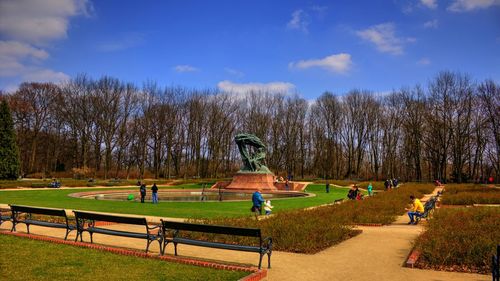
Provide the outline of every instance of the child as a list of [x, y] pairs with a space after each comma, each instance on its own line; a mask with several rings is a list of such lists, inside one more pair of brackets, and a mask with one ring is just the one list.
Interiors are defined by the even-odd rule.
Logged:
[[266, 200], [264, 203], [265, 216], [266, 215], [270, 215], [272, 211], [273, 205], [272, 207], [271, 202], [270, 200]]
[[368, 192], [368, 196], [372, 196], [373, 194], [373, 190], [372, 192], [373, 186], [372, 188], [372, 183], [370, 182], [367, 188]]

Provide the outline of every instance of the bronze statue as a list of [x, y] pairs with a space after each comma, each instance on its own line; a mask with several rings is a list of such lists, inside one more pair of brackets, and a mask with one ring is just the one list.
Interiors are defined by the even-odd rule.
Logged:
[[265, 146], [259, 138], [252, 134], [246, 134], [245, 133], [236, 135], [235, 140], [241, 155], [243, 163], [243, 167], [241, 168], [240, 172], [247, 172], [268, 173], [272, 173], [265, 164], [266, 148]]

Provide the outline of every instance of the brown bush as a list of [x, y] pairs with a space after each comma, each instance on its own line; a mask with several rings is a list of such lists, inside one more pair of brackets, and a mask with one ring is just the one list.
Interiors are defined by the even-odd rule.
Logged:
[[445, 193], [443, 193], [442, 203], [452, 205], [461, 205], [484, 204], [500, 204], [500, 189], [481, 185], [466, 184], [468, 185], [458, 185], [450, 185], [446, 187]]
[[434, 218], [430, 220], [426, 228], [426, 232], [417, 239], [415, 247], [422, 253], [418, 263], [420, 267], [428, 268], [461, 270], [462, 271], [486, 273], [490, 272], [490, 265], [491, 257], [494, 253], [497, 245], [500, 241], [500, 208], [476, 207], [474, 208], [440, 209], [435, 213]]

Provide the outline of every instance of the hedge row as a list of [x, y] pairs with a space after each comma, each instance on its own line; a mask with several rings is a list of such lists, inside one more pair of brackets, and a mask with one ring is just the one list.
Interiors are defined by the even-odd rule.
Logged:
[[500, 242], [500, 208], [482, 207], [477, 207], [473, 208], [464, 208], [442, 209], [435, 213], [434, 219], [430, 220], [427, 226], [427, 231], [417, 239], [415, 247], [421, 252], [421, 256], [418, 261], [418, 266], [424, 268], [442, 269], [456, 271], [461, 271], [485, 273], [489, 273], [491, 258]]
[[445, 193], [443, 194], [442, 203], [450, 205], [461, 205], [484, 204], [500, 204], [500, 188], [491, 187], [480, 185], [475, 185], [471, 184], [469, 185], [447, 185]]

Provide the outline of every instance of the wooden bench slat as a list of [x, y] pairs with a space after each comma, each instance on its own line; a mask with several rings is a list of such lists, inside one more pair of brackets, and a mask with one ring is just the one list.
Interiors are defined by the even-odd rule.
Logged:
[[183, 230], [190, 231], [207, 233], [222, 234], [240, 236], [257, 237], [261, 237], [261, 230], [254, 228], [246, 228], [226, 226], [213, 225], [201, 224], [187, 223], [167, 221], [163, 221], [163, 226], [167, 229]]
[[56, 209], [48, 208], [34, 207], [18, 205], [10, 205], [12, 211], [19, 212], [27, 213], [31, 213], [43, 215], [56, 216], [61, 216], [66, 217], [66, 213], [64, 209]]
[[147, 223], [146, 219], [143, 217], [132, 217], [120, 216], [103, 214], [86, 212], [78, 211], [72, 211], [75, 213], [75, 217], [77, 217], [83, 219], [93, 220], [127, 224], [146, 225]]
[[[11, 232], [16, 230], [16, 225], [20, 223], [26, 224], [28, 235], [30, 232], [29, 225], [35, 225], [47, 227], [62, 228], [66, 229], [66, 234], [64, 239], [67, 239], [68, 235], [71, 231], [76, 229], [76, 226], [69, 224], [68, 218], [64, 209], [55, 209], [51, 208], [35, 207], [20, 205], [10, 205], [11, 210], [12, 214], [12, 225]], [[33, 219], [31, 216], [32, 214], [61, 217], [65, 219], [65, 223], [51, 222], [40, 219]], [[27, 214], [28, 216], [23, 219], [19, 219], [21, 214]]]
[[149, 234], [133, 232], [123, 231], [121, 231], [109, 229], [94, 227], [90, 227], [85, 229], [88, 231], [94, 233], [106, 234], [109, 235], [122, 236], [134, 238], [142, 238], [147, 239], [148, 237], [155, 236]]
[[222, 243], [205, 241], [201, 240], [197, 240], [184, 238], [174, 238], [171, 242], [178, 243], [192, 245], [199, 246], [215, 248], [243, 251], [251, 252], [255, 252], [259, 253], [261, 251], [261, 247], [256, 246], [238, 245]]
[[[93, 235], [94, 233], [127, 237], [145, 239], [147, 240], [146, 252], [147, 254], [150, 244], [154, 241], [159, 241], [160, 252], [162, 252], [163, 235], [150, 233], [151, 230], [155, 228], [148, 225], [146, 218], [142, 217], [133, 217], [95, 213], [79, 211], [73, 211], [77, 222], [77, 232], [76, 242], [79, 236], [81, 241], [83, 241], [83, 232], [88, 232], [90, 235], [91, 243], [93, 243]], [[143, 232], [139, 232], [125, 231], [106, 228], [98, 227], [94, 224], [95, 221], [119, 223], [122, 224], [141, 225], [145, 227]]]

